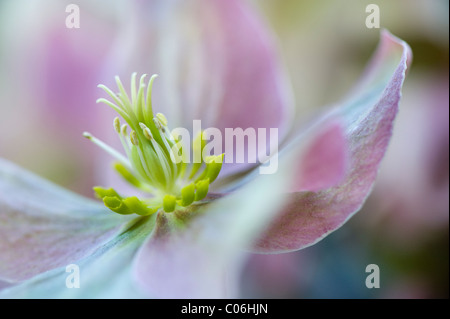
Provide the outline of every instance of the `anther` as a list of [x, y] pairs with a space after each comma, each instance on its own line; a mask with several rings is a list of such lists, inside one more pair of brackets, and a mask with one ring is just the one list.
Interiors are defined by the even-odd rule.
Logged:
[[150, 129], [147, 127], [143, 129], [144, 136], [149, 140], [153, 139], [152, 138], [152, 135]]
[[163, 126], [167, 126], [168, 122], [167, 119], [164, 114], [160, 113], [157, 113], [156, 116], [156, 118], [160, 121]]
[[133, 130], [130, 134], [130, 139], [132, 144], [136, 146], [140, 145], [139, 144], [139, 141], [137, 135], [137, 133]]
[[121, 127], [121, 131], [120, 129], [122, 135], [125, 136], [127, 135], [127, 124], [123, 124]]
[[114, 128], [116, 131], [116, 132], [120, 134], [120, 121], [118, 117], [115, 117], [113, 122]]
[[153, 117], [153, 121], [155, 125], [158, 130], [162, 130], [162, 125], [160, 121], [155, 117], [154, 119]]

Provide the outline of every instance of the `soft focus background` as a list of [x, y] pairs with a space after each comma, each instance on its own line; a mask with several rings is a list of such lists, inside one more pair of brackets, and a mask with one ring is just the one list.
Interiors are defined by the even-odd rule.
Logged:
[[[300, 122], [306, 121], [323, 107], [341, 100], [357, 79], [377, 45], [380, 30], [365, 28], [366, 6], [372, 2], [380, 6], [381, 26], [409, 43], [413, 50], [414, 60], [404, 87], [403, 96], [392, 142], [382, 165], [376, 185], [364, 208], [343, 227], [316, 245], [298, 252], [279, 255], [251, 255], [242, 275], [242, 297], [291, 298], [448, 298], [449, 146], [449, 89], [448, 60], [449, 34], [448, 1], [431, 0], [377, 1], [345, 0], [335, 1], [255, 0], [250, 3], [269, 27], [278, 44], [278, 51], [290, 78], [296, 101], [296, 117]], [[112, 74], [100, 67], [118, 50], [127, 50], [128, 42], [117, 43], [117, 37], [121, 32], [127, 4], [119, 1], [78, 1], [81, 11], [81, 29], [65, 29], [66, 7], [71, 1], [22, 1], [2, 0], [0, 6], [0, 155], [61, 185], [92, 198], [92, 186], [99, 183], [103, 173], [98, 168], [105, 160], [105, 156], [81, 136], [83, 130], [101, 134], [112, 127], [112, 115], [106, 107], [94, 103], [101, 93], [96, 86]], [[381, 289], [367, 289], [365, 284], [367, 264], [378, 264], [381, 272]]]

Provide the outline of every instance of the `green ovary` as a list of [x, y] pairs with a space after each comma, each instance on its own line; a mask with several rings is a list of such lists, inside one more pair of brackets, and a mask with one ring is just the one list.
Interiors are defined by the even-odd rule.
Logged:
[[[172, 212], [181, 207], [186, 207], [205, 198], [208, 192], [209, 186], [217, 177], [221, 169], [224, 155], [209, 156], [199, 163], [189, 163], [189, 159], [185, 158], [181, 142], [173, 137], [169, 130], [166, 117], [161, 113], [153, 115], [151, 94], [152, 90], [152, 85], [156, 75], [152, 76], [146, 86], [144, 82], [146, 75], [141, 76], [138, 88], [136, 88], [136, 73], [133, 73], [131, 79], [131, 98], [126, 92], [119, 78], [115, 78], [119, 90], [117, 94], [112, 91], [104, 85], [98, 85], [111, 97], [112, 101], [103, 98], [96, 100], [112, 107], [127, 123], [121, 125], [119, 117], [114, 118], [114, 128], [118, 135], [126, 153], [127, 158], [87, 132], [83, 135], [108, 152], [118, 160], [114, 165], [115, 171], [129, 183], [135, 187], [149, 194], [149, 198], [125, 197], [121, 196], [112, 188], [93, 187], [97, 197], [103, 200], [105, 206], [114, 212], [125, 215], [131, 214], [150, 215], [161, 209], [167, 212]], [[200, 150], [195, 150], [202, 152], [205, 145], [201, 131], [194, 140], [202, 139]]]

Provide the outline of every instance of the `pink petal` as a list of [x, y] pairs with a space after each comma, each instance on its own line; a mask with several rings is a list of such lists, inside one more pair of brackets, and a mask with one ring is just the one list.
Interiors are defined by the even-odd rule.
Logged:
[[[129, 32], [125, 32], [123, 41], [118, 42], [121, 47], [126, 39], [137, 47], [111, 60], [123, 60], [123, 66], [119, 73], [126, 77], [133, 71], [160, 74], [154, 86], [154, 108], [167, 115], [171, 128], [179, 126], [192, 130], [194, 119], [201, 119], [203, 129], [214, 127], [219, 129], [224, 133], [224, 128], [279, 128], [279, 140], [286, 134], [291, 106], [289, 93], [286, 88], [284, 75], [278, 62], [273, 43], [264, 25], [243, 1], [230, 0], [224, 1], [196, 0], [176, 3], [176, 7], [169, 1], [155, 1], [138, 6], [138, 18], [128, 24]], [[220, 176], [255, 165], [257, 158], [250, 158], [243, 164], [225, 164]], [[231, 154], [230, 149], [225, 149], [225, 154]], [[245, 150], [233, 150], [240, 152]]]
[[10, 286], [10, 284], [4, 281], [0, 281], [0, 290], [4, 289]]
[[293, 173], [294, 181], [291, 191], [316, 191], [328, 188], [336, 185], [344, 179], [348, 165], [347, 142], [341, 123], [337, 122], [326, 123], [324, 128], [314, 138], [309, 144], [307, 148], [303, 151], [296, 165], [296, 169]]
[[[342, 112], [347, 121], [347, 128], [346, 132], [350, 149], [350, 170], [344, 182], [337, 186], [319, 192], [301, 192], [291, 195], [283, 210], [283, 212], [259, 241], [256, 246], [256, 250], [262, 252], [274, 252], [296, 250], [306, 247], [315, 243], [344, 224], [351, 216], [359, 210], [369, 193], [375, 180], [379, 165], [384, 155], [390, 139], [394, 120], [396, 116], [401, 95], [401, 89], [411, 54], [410, 49], [407, 44], [385, 31], [382, 34], [381, 43], [364, 81], [366, 85], [362, 85], [357, 95], [336, 112]], [[396, 57], [400, 57], [398, 61], [393, 65]]]
[[5, 161], [0, 159], [0, 280], [12, 282], [24, 280], [42, 272], [58, 267], [67, 265], [91, 253], [104, 242], [110, 238], [117, 232], [119, 223], [126, 221], [108, 211], [104, 206], [64, 190]]
[[[268, 175], [276, 174], [281, 170], [288, 170], [290, 178], [285, 182], [289, 184], [287, 188], [288, 192], [309, 191], [315, 191], [335, 186], [342, 182], [348, 170], [349, 162], [349, 158], [347, 140], [343, 127], [343, 119], [341, 115], [337, 114], [328, 115], [321, 118], [306, 129], [297, 133], [296, 137], [291, 140], [274, 156], [270, 159], [272, 168], [277, 168]], [[262, 166], [268, 165], [264, 164], [256, 168], [242, 177], [238, 178], [232, 178], [221, 183], [213, 190], [216, 193], [209, 193], [207, 197], [214, 199], [222, 197], [234, 191], [239, 191], [239, 188], [258, 177], [261, 173]]]

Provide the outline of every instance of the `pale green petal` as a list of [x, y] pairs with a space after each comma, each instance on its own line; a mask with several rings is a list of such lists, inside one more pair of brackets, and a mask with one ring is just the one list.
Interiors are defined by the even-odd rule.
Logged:
[[66, 279], [74, 273], [66, 271], [66, 267], [61, 267], [35, 277], [19, 285], [0, 291], [0, 298], [122, 298], [142, 298], [147, 297], [135, 284], [131, 275], [132, 261], [136, 251], [154, 227], [154, 217], [141, 217], [132, 222], [129, 229], [109, 242], [102, 246], [91, 255], [75, 263], [79, 268], [80, 288], [67, 288]]
[[0, 280], [15, 282], [25, 280], [45, 271], [72, 263], [90, 254], [98, 247], [117, 234], [121, 224], [125, 223], [128, 219], [113, 214], [100, 203], [79, 196], [30, 173], [5, 160], [0, 159]]

